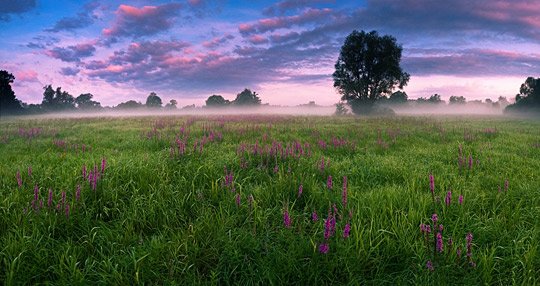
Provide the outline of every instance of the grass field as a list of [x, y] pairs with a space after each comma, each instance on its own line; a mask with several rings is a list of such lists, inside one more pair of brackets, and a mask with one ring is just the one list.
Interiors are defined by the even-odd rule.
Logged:
[[254, 116], [96, 118], [76, 119], [21, 119], [0, 121], [0, 284], [164, 284], [296, 284], [300, 285], [347, 284], [469, 284], [540, 285], [540, 121], [490, 117], [414, 117], [372, 118]]

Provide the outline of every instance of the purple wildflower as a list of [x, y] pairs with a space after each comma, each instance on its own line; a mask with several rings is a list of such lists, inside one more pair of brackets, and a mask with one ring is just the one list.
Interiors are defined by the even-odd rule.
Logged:
[[47, 206], [50, 208], [52, 206], [53, 200], [53, 193], [52, 189], [49, 189], [48, 197]]
[[467, 251], [466, 256], [470, 258], [471, 258], [472, 254], [472, 245], [473, 237], [472, 233], [468, 233], [466, 236], [466, 243]]
[[101, 174], [103, 174], [105, 170], [106, 166], [106, 160], [107, 159], [103, 158], [101, 164]]
[[350, 228], [350, 223], [347, 223], [344, 228], [343, 232], [343, 236], [344, 238], [348, 238], [350, 234], [351, 226]]
[[290, 216], [288, 210], [284, 210], [283, 217], [284, 226], [287, 228], [290, 228], [291, 224], [291, 221]]
[[440, 253], [444, 252], [443, 251], [443, 244], [444, 246], [442, 235], [439, 231], [436, 236], [436, 250]]
[[278, 173], [279, 171], [279, 166], [277, 165], [276, 164], [273, 170], [274, 173]]
[[83, 165], [82, 170], [82, 175], [84, 180], [88, 179], [87, 178], [87, 172], [86, 165]]
[[237, 193], [235, 197], [235, 204], [239, 207], [241, 203], [241, 198], [239, 193]]
[[65, 215], [68, 219], [69, 218], [70, 212], [70, 205], [68, 204], [66, 204], [65, 209]]
[[468, 164], [469, 169], [472, 169], [473, 165], [473, 159], [472, 155], [469, 155], [469, 159]]
[[442, 224], [440, 224], [439, 227], [439, 231], [442, 232], [443, 232], [444, 228]]
[[61, 204], [64, 205], [66, 200], [66, 194], [64, 190], [61, 194]]
[[432, 220], [435, 225], [437, 224], [438, 220], [438, 216], [435, 212], [432, 216]]
[[22, 187], [22, 180], [21, 176], [20, 171], [17, 171], [16, 176], [17, 181], [19, 189], [20, 188]]
[[434, 196], [435, 185], [434, 184], [434, 177], [431, 173], [429, 176], [429, 180], [430, 190], [433, 196]]
[[458, 199], [459, 204], [462, 205], [464, 197], [462, 196], [464, 195], [460, 195]]
[[448, 238], [447, 244], [450, 249], [453, 245], [453, 240], [450, 236], [450, 238]]
[[426, 268], [430, 271], [434, 271], [434, 268], [432, 263], [431, 260], [428, 260], [426, 264]]
[[31, 177], [32, 175], [32, 168], [30, 165], [28, 168], [28, 176]]
[[303, 186], [301, 183], [298, 190], [298, 197], [300, 197], [302, 195], [303, 191]]
[[508, 190], [509, 185], [509, 181], [506, 179], [504, 185], [504, 189], [506, 193]]
[[317, 222], [318, 220], [318, 216], [315, 210], [312, 212], [312, 213], [311, 217], [313, 222]]
[[319, 246], [319, 252], [323, 254], [327, 254], [329, 250], [329, 245], [326, 241], [325, 243], [321, 243]]
[[333, 185], [332, 182], [332, 177], [330, 174], [327, 179], [327, 187], [330, 191], [331, 190]]
[[460, 257], [461, 259], [462, 252], [461, 247], [459, 247], [456, 249], [456, 253], [459, 259]]
[[39, 199], [39, 187], [36, 185], [35, 184], [34, 191], [34, 201], [36, 201], [36, 203]]
[[450, 191], [448, 191], [446, 196], [445, 198], [445, 202], [446, 206], [450, 206], [452, 197], [452, 192]]

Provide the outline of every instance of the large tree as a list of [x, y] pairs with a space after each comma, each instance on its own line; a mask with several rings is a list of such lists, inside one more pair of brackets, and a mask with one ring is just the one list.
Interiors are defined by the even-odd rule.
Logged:
[[466, 98], [463, 96], [450, 96], [449, 100], [449, 104], [465, 104], [466, 102]]
[[339, 57], [335, 65], [335, 71], [333, 74], [334, 86], [342, 96], [342, 100], [346, 100], [351, 106], [354, 113], [363, 113], [370, 112], [376, 100], [385, 95], [390, 94], [396, 86], [401, 89], [409, 82], [410, 75], [402, 70], [400, 64], [402, 49], [394, 37], [388, 35], [380, 36], [375, 30], [368, 33], [363, 31], [359, 32], [355, 30], [346, 38], [341, 50]]
[[261, 104], [261, 100], [256, 92], [252, 92], [251, 90], [246, 88], [240, 93], [237, 96], [233, 103], [236, 105], [241, 106], [252, 106], [259, 105]]
[[158, 108], [162, 107], [162, 101], [160, 97], [154, 92], [151, 92], [147, 98], [146, 101], [146, 106], [152, 108]]
[[74, 109], [75, 107], [75, 99], [72, 95], [65, 91], [62, 91], [60, 86], [55, 91], [50, 84], [44, 87], [44, 90], [42, 104], [43, 109], [50, 111], [56, 111]]
[[534, 111], [540, 111], [540, 78], [528, 77], [525, 81], [520, 88], [520, 93], [516, 95], [514, 104], [508, 106], [505, 110], [510, 111], [517, 111], [521, 110]]
[[230, 103], [229, 101], [225, 99], [220, 95], [213, 95], [209, 97], [208, 97], [205, 103], [207, 107], [221, 107], [229, 105]]
[[13, 90], [12, 89], [11, 85], [16, 78], [10, 73], [4, 70], [0, 70], [0, 115], [19, 113], [22, 109], [21, 102], [17, 99]]

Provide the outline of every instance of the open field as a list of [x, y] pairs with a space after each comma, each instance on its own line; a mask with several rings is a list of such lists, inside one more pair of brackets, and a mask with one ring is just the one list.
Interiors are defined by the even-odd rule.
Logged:
[[504, 284], [533, 285], [540, 284], [540, 121], [484, 117], [406, 117], [384, 118], [264, 116], [214, 116], [52, 119], [20, 119], [0, 122], [0, 284], [31, 284], [45, 282], [74, 285], [81, 284], [295, 284], [301, 285], [342, 284]]

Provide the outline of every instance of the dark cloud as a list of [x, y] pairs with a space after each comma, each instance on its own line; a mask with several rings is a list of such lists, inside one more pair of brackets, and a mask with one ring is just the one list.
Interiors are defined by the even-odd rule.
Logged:
[[62, 69], [61, 67], [60, 74], [61, 74], [65, 76], [73, 76], [77, 75], [80, 71], [80, 69], [72, 67], [63, 67]]
[[76, 16], [72, 17], [64, 17], [57, 21], [53, 27], [45, 30], [46, 31], [50, 32], [71, 31], [87, 27], [93, 24], [97, 18], [94, 14], [94, 11], [99, 7], [99, 3], [96, 1], [92, 1], [83, 6], [83, 11], [79, 12]]
[[529, 55], [513, 52], [501, 50], [475, 49], [444, 51], [439, 53], [432, 50], [428, 50], [425, 55], [406, 56], [403, 60], [404, 69], [414, 75], [449, 75], [472, 76], [511, 76], [509, 75], [523, 76], [540, 73], [540, 54], [534, 55]]
[[302, 8], [311, 7], [315, 4], [322, 3], [334, 3], [336, 0], [284, 0], [277, 3], [268, 7], [263, 10], [263, 14], [269, 16], [282, 15], [291, 10], [302, 9]]
[[0, 1], [0, 21], [9, 21], [11, 15], [21, 14], [29, 11], [36, 7], [36, 0], [15, 0], [9, 1]]
[[60, 60], [66, 62], [80, 62], [82, 58], [89, 57], [93, 55], [96, 49], [92, 43], [88, 43], [86, 44], [80, 44], [72, 46], [64, 47], [56, 47], [52, 49], [45, 51], [45, 54], [49, 56]]
[[112, 26], [103, 30], [103, 34], [107, 37], [132, 37], [136, 38], [140, 37], [154, 35], [168, 30], [174, 25], [174, 20], [179, 14], [182, 5], [178, 3], [169, 3], [158, 6], [146, 6], [139, 8], [127, 5], [120, 5], [116, 13], [116, 18]]

